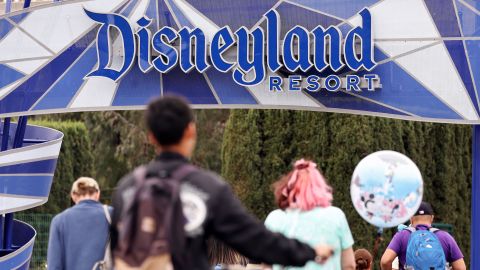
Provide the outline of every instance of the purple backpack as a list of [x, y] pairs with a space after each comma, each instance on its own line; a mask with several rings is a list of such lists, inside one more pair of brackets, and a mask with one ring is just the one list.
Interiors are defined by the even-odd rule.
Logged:
[[174, 170], [170, 172], [161, 168], [162, 163], [153, 163], [152, 165], [140, 167], [134, 170], [135, 185], [133, 199], [125, 201], [119, 222], [117, 226], [118, 234], [118, 243], [114, 251], [116, 269], [128, 269], [135, 267], [142, 269], [161, 269], [154, 263], [181, 265], [185, 258], [181, 258], [186, 242], [184, 227], [186, 220], [183, 213], [180, 192], [181, 180], [198, 169], [190, 164], [181, 164]]

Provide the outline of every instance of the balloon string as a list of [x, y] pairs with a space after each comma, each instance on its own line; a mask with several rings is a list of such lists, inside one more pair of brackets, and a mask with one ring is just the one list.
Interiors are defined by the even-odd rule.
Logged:
[[382, 228], [378, 228], [376, 235], [376, 237], [373, 252], [373, 259], [375, 260], [377, 256], [380, 243], [383, 241], [382, 234], [383, 236], [383, 230]]

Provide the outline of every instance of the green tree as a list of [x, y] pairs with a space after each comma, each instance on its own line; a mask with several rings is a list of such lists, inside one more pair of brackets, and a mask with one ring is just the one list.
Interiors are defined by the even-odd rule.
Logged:
[[229, 110], [194, 110], [195, 114], [197, 126], [197, 131], [198, 137], [196, 149], [192, 158], [192, 162], [200, 167], [220, 173], [222, 164], [221, 155], [222, 144], [223, 136], [227, 120], [228, 120], [230, 112]]
[[71, 185], [78, 177], [85, 176], [92, 176], [94, 173], [94, 159], [92, 153], [91, 141], [87, 130], [84, 124], [79, 122], [61, 122], [42, 121], [31, 123], [34, 124], [55, 129], [61, 131], [64, 135], [61, 151], [59, 156], [55, 173], [48, 201], [45, 205], [29, 210], [27, 212], [56, 214], [71, 206], [70, 193]]
[[374, 118], [358, 116], [340, 115], [335, 115], [329, 123], [329, 129], [331, 133], [331, 142], [330, 147], [335, 150], [331, 152], [325, 173], [331, 184], [334, 189], [334, 205], [342, 209], [345, 213], [349, 222], [357, 247], [365, 247], [372, 250], [376, 232], [376, 228], [370, 225], [359, 216], [353, 206], [350, 195], [350, 188], [351, 176], [355, 167], [361, 159], [371, 153], [375, 146], [376, 141], [386, 137], [379, 130], [372, 127]]
[[262, 162], [261, 156], [262, 144], [260, 128], [262, 124], [262, 111], [248, 110], [234, 110], [231, 113], [225, 129], [224, 142], [222, 148], [222, 174], [226, 180], [230, 182], [235, 192], [245, 204], [248, 209], [258, 216], [265, 216], [265, 208], [257, 207], [257, 203], [263, 200], [265, 191], [261, 189], [262, 185], [263, 173], [261, 168]]

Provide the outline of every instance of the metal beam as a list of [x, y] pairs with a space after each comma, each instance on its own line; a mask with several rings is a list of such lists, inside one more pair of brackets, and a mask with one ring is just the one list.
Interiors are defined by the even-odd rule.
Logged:
[[480, 269], [480, 202], [480, 125], [473, 125], [472, 148], [472, 178], [471, 211], [471, 245], [470, 249], [471, 255], [471, 262], [470, 269]]
[[[0, 151], [4, 151], [8, 150], [8, 146], [10, 129], [11, 119], [9, 118], [5, 118], [4, 120], [2, 133], [2, 137]], [[0, 250], [2, 250], [6, 249], [5, 243], [4, 242], [6, 233], [5, 222], [6, 224], [6, 219], [5, 215], [1, 215], [0, 218]]]
[[25, 0], [24, 3], [23, 8], [29, 8], [31, 4], [31, 0]]
[[[4, 226], [4, 249], [8, 251], [8, 250], [12, 250], [13, 246], [13, 228], [14, 214], [10, 213], [5, 215]], [[12, 148], [22, 148], [24, 139], [28, 119], [25, 115], [19, 118]]]
[[[4, 249], [3, 244], [4, 224], [4, 219], [5, 219], [4, 215], [0, 215], [0, 250]], [[2, 139], [0, 143], [0, 152], [3, 151], [3, 137], [5, 136], [8, 138], [8, 132], [5, 132], [5, 126], [2, 130], [1, 137]], [[0, 125], [1, 123], [1, 118], [0, 120]], [[8, 139], [6, 140], [8, 141]]]
[[11, 119], [9, 118], [5, 118], [4, 121], [3, 128], [2, 141], [0, 151], [4, 151], [8, 149], [9, 134], [10, 128]]
[[12, 4], [12, 0], [6, 0], [5, 9], [5, 13], [9, 13], [11, 12]]

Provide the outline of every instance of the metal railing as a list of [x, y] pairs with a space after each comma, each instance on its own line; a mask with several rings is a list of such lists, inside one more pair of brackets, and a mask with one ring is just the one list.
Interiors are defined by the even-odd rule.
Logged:
[[49, 229], [51, 221], [54, 215], [50, 214], [30, 214], [21, 212], [15, 213], [15, 218], [19, 220], [23, 221], [29, 224], [34, 227], [37, 232], [37, 237], [34, 245], [32, 259], [31, 258], [30, 269], [33, 270], [46, 270], [47, 254], [49, 234]]

